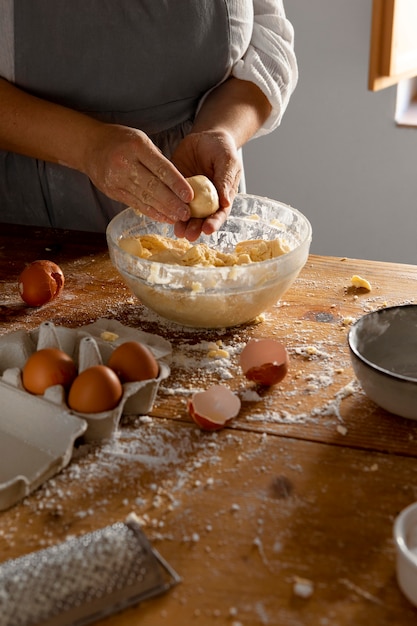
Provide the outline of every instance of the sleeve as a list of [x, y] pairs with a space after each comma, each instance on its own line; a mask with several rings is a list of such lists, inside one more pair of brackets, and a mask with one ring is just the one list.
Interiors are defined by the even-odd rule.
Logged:
[[272, 112], [263, 127], [257, 132], [256, 137], [269, 133], [279, 125], [298, 80], [298, 70], [294, 47], [294, 31], [291, 23], [287, 20], [282, 0], [254, 0], [254, 21], [251, 39], [248, 47], [242, 58], [235, 63], [232, 69], [232, 75], [239, 79], [255, 83], [262, 91], [268, 99], [272, 107]]

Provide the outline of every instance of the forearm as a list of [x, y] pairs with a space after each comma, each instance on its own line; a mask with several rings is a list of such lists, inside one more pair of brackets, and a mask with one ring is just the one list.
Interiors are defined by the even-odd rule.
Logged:
[[101, 123], [86, 115], [40, 99], [24, 92], [0, 77], [0, 149], [19, 153], [34, 158], [63, 164], [83, 172], [87, 156], [87, 148], [90, 144], [90, 138], [97, 133]]
[[137, 129], [115, 124], [106, 124], [79, 112], [33, 97], [0, 78], [0, 150], [12, 151], [26, 156], [67, 166], [86, 174], [97, 188], [112, 199], [133, 207], [154, 219], [171, 222], [190, 218], [188, 203], [192, 198], [192, 188], [171, 162], [160, 152], [146, 134]]
[[258, 87], [250, 82], [237, 79], [232, 77], [220, 85], [208, 95], [196, 117], [192, 130], [196, 133], [211, 130], [217, 130], [229, 133], [233, 138], [237, 148], [242, 147], [261, 127], [268, 117], [271, 111], [271, 106], [266, 97]]

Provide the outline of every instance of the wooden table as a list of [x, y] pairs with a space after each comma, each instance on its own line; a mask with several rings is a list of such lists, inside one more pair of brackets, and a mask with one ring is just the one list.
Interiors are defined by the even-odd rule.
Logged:
[[[368, 311], [387, 305], [416, 301], [417, 267], [311, 255], [301, 275], [280, 304], [267, 311], [263, 322], [223, 331], [186, 329], [160, 319], [137, 303], [110, 264], [103, 236], [16, 227], [0, 227], [0, 334], [17, 329], [33, 329], [46, 320], [75, 328], [103, 316], [169, 338], [173, 347], [172, 374], [162, 385], [152, 413], [123, 422], [116, 438], [100, 446], [81, 446], [67, 468], [18, 505], [0, 514], [0, 557], [2, 561], [123, 519], [133, 510], [141, 519], [147, 537], [182, 578], [182, 582], [168, 593], [99, 622], [107, 626], [186, 624], [313, 626], [415, 625], [417, 611], [403, 596], [396, 583], [392, 528], [395, 515], [417, 498], [417, 423], [387, 413], [367, 399], [353, 377], [346, 340], [350, 322]], [[261, 392], [243, 379], [236, 360], [242, 347], [250, 337], [274, 337], [286, 343], [290, 354], [290, 372], [281, 384]], [[225, 429], [215, 434], [200, 431], [187, 414], [186, 403], [191, 391], [205, 388], [215, 381], [228, 385], [242, 398], [242, 413]], [[47, 257], [61, 265], [67, 280], [63, 295], [55, 301], [36, 310], [25, 306], [17, 293], [17, 277], [26, 262]], [[371, 293], [351, 289], [351, 275], [359, 274], [372, 283]], [[207, 356], [212, 342], [220, 342], [230, 358], [213, 359]]]

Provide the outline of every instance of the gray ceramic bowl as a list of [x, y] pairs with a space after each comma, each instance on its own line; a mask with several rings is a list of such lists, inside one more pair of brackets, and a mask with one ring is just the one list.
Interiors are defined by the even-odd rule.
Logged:
[[348, 335], [348, 341], [353, 369], [363, 389], [370, 399], [389, 412], [406, 418], [417, 419], [417, 305], [411, 304], [380, 309], [362, 317], [353, 324]]
[[219, 231], [209, 237], [202, 235], [199, 240], [223, 252], [230, 252], [236, 243], [251, 239], [284, 239], [290, 248], [289, 252], [276, 258], [254, 263], [229, 267], [192, 267], [162, 263], [136, 257], [122, 249], [119, 244], [121, 237], [132, 237], [153, 233], [168, 237], [174, 237], [173, 226], [156, 222], [136, 213], [130, 208], [122, 212], [111, 221], [107, 229], [107, 238], [110, 256], [113, 263], [131, 290], [143, 304], [163, 317], [185, 326], [211, 328], [232, 326], [248, 322], [276, 303], [294, 282], [307, 260], [311, 241], [311, 226], [307, 218], [297, 210], [274, 200], [240, 193], [234, 200], [231, 215]]

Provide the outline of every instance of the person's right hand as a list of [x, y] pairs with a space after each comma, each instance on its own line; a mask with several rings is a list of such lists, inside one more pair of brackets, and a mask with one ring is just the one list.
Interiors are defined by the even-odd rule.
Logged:
[[174, 165], [165, 157], [144, 132], [133, 128], [111, 124], [102, 124], [99, 129], [85, 160], [84, 171], [98, 189], [111, 198], [121, 202], [160, 222], [174, 223], [188, 220], [190, 216], [189, 203], [193, 196], [192, 188]]
[[189, 203], [193, 197], [193, 190], [182, 174], [158, 149], [144, 132], [121, 125], [104, 123], [78, 111], [42, 99], [27, 93], [6, 80], [0, 77], [0, 150], [17, 153], [40, 160], [61, 164], [86, 174], [97, 188], [112, 199], [130, 206], [156, 220], [174, 223], [188, 220], [190, 216]]

